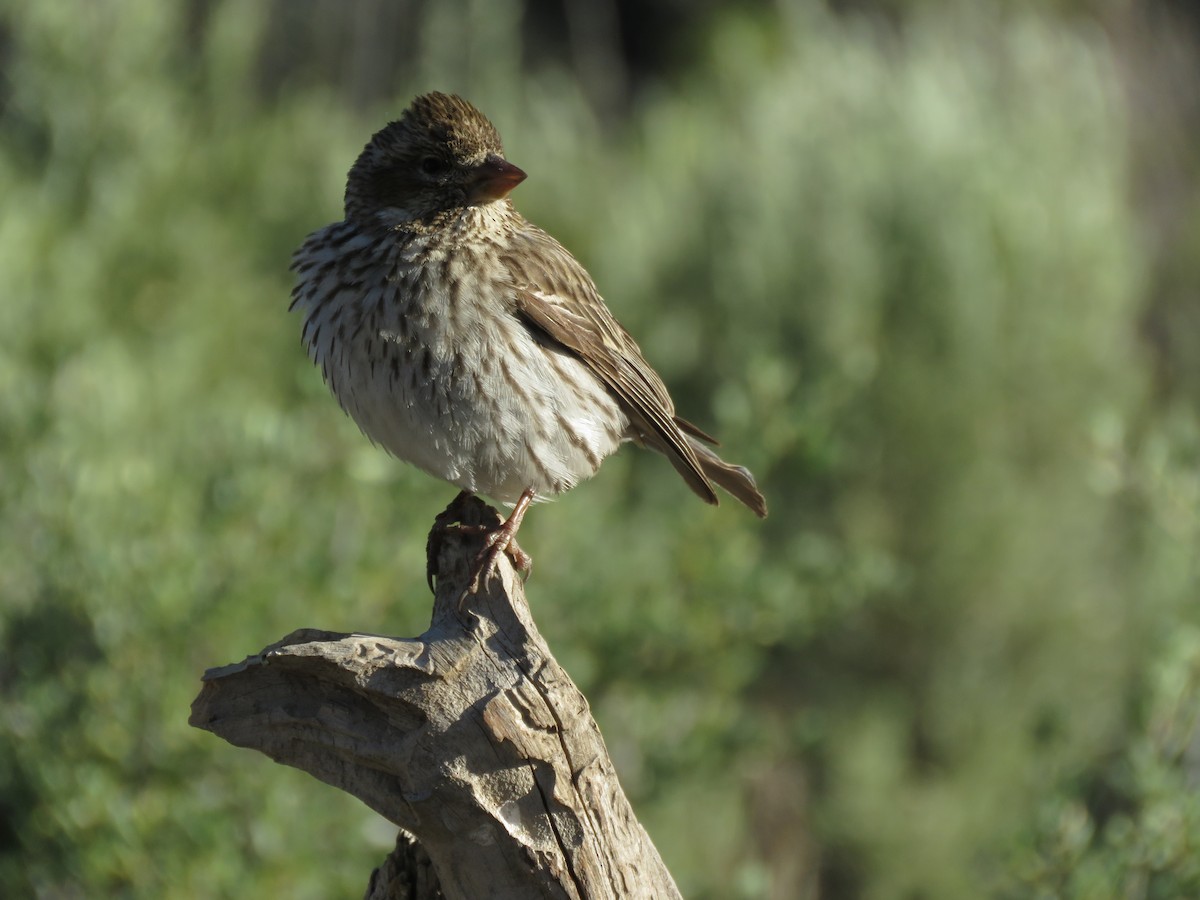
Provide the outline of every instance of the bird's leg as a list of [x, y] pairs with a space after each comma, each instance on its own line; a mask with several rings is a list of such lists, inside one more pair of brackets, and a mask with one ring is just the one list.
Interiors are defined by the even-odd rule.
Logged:
[[518, 546], [515, 538], [526, 512], [534, 497], [534, 492], [530, 487], [522, 492], [509, 517], [498, 527], [489, 529], [484, 548], [476, 559], [468, 586], [460, 602], [469, 594], [475, 593], [480, 589], [482, 580], [492, 569], [501, 552], [507, 553], [517, 570], [527, 576], [532, 567], [532, 558]]
[[485, 545], [472, 567], [468, 587], [463, 596], [478, 591], [483, 576], [490, 571], [501, 551], [508, 555], [517, 571], [527, 578], [532, 566], [532, 558], [516, 543], [516, 533], [535, 493], [529, 488], [521, 495], [508, 519], [498, 525], [468, 523], [463, 521], [463, 503], [474, 495], [469, 491], [461, 491], [442, 512], [437, 515], [427, 538], [427, 583], [433, 593], [436, 564], [447, 529], [453, 528], [461, 533], [487, 534]]

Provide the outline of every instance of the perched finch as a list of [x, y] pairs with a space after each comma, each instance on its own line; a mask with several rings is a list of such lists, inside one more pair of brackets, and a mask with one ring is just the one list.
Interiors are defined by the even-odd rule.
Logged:
[[474, 583], [504, 550], [523, 568], [529, 564], [513, 540], [530, 501], [552, 499], [591, 475], [626, 440], [662, 453], [703, 501], [717, 504], [716, 484], [762, 517], [767, 507], [748, 469], [726, 463], [708, 446], [716, 441], [676, 414], [670, 395], [631, 337], [612, 315], [583, 266], [551, 236], [522, 218], [507, 196], [527, 175], [505, 159], [498, 131], [473, 105], [456, 96], [432, 93], [416, 98], [399, 119], [375, 133], [349, 172], [343, 220], [312, 233], [293, 257], [298, 276], [291, 307], [304, 315], [303, 342], [338, 402], [373, 442], [467, 494], [481, 493], [514, 507], [506, 523], [489, 531], [488, 544], [475, 569]]

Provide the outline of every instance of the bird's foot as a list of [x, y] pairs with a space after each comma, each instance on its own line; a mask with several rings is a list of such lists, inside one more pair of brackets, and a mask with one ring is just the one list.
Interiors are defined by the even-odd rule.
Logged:
[[506, 554], [523, 580], [527, 579], [532, 567], [532, 558], [518, 544], [515, 536], [517, 527], [510, 528], [511, 518], [497, 528], [491, 529], [481, 526], [480, 531], [488, 531], [484, 548], [477, 557], [472, 570], [472, 576], [464, 595], [475, 593], [480, 589], [483, 580], [491, 573], [501, 553]]
[[467, 491], [460, 491], [445, 509], [436, 516], [432, 527], [427, 537], [426, 552], [427, 560], [427, 583], [431, 591], [435, 593], [434, 582], [437, 563], [446, 533], [455, 523], [460, 521], [463, 513], [463, 503], [473, 495]]
[[508, 519], [497, 527], [477, 526], [480, 531], [486, 533], [485, 546], [479, 554], [472, 568], [471, 577], [459, 601], [460, 611], [467, 597], [478, 592], [484, 581], [493, 570], [501, 553], [507, 554], [518, 572], [526, 579], [532, 567], [532, 558], [520, 548], [516, 541], [516, 535], [526, 512], [533, 498], [533, 490], [526, 489], [521, 495]]
[[442, 543], [450, 530], [460, 534], [486, 534], [485, 544], [473, 563], [467, 586], [459, 600], [460, 608], [468, 595], [478, 592], [487, 576], [491, 573], [501, 553], [507, 554], [515, 568], [526, 580], [532, 568], [532, 558], [516, 543], [516, 534], [533, 497], [533, 490], [528, 490], [521, 495], [507, 520], [498, 523], [498, 518], [486, 523], [468, 520], [478, 518], [478, 511], [471, 515], [463, 504], [474, 495], [462, 490], [436, 518], [427, 539], [427, 583], [433, 592], [437, 563]]

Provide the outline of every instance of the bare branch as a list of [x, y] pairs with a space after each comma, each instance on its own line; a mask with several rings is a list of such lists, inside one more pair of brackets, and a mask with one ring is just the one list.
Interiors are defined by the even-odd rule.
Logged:
[[[420, 841], [448, 898], [576, 898], [679, 897], [678, 891], [624, 795], [586, 700], [554, 659], [533, 623], [522, 585], [505, 557], [478, 593], [459, 602], [483, 542], [479, 535], [452, 527], [433, 542], [438, 586], [430, 630], [414, 639], [301, 630], [242, 662], [207, 672], [190, 721], [239, 746], [253, 748], [356, 796]], [[437, 896], [383, 892], [390, 877], [383, 867], [375, 873], [369, 897]], [[477, 500], [463, 517], [496, 516]], [[396, 871], [412, 871], [409, 859]]]

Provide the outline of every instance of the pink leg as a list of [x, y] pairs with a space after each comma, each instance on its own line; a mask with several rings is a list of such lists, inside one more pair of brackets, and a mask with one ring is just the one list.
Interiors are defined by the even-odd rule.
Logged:
[[485, 546], [476, 561], [468, 587], [465, 595], [477, 592], [480, 588], [483, 579], [493, 568], [501, 553], [507, 553], [518, 571], [526, 574], [532, 568], [532, 559], [516, 544], [516, 534], [534, 497], [534, 490], [526, 489], [520, 496], [507, 520], [488, 534]]

